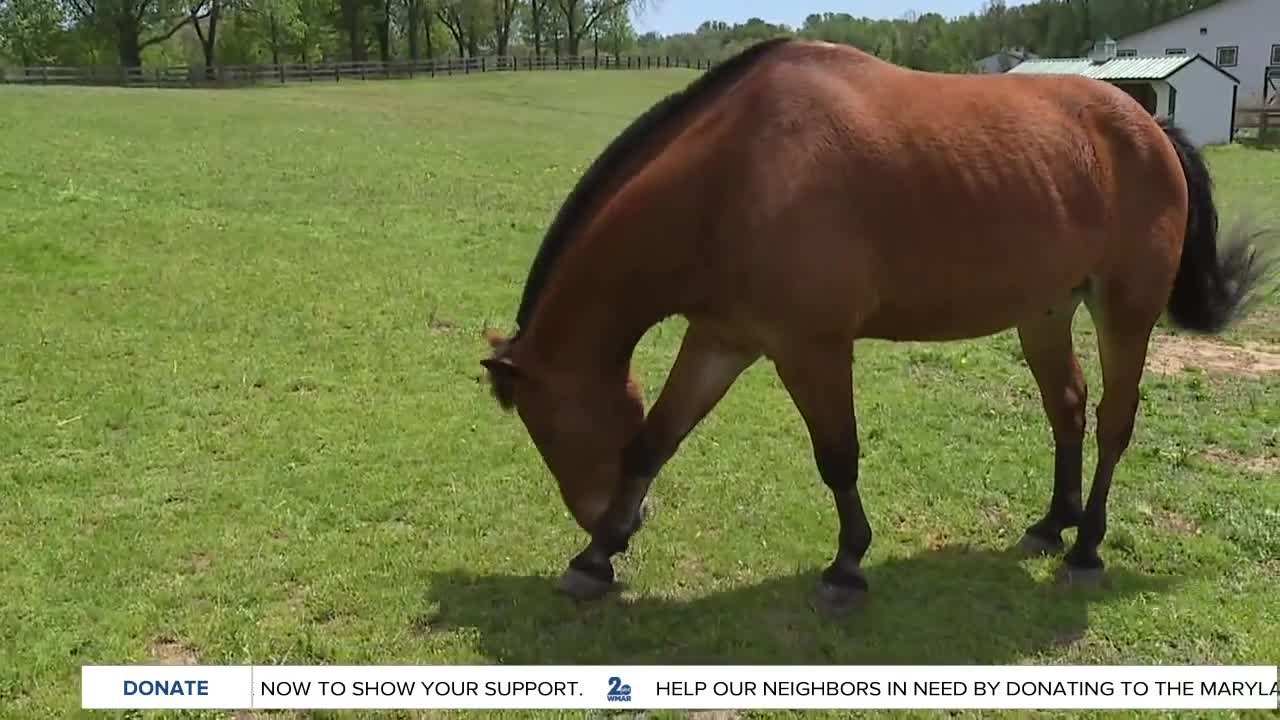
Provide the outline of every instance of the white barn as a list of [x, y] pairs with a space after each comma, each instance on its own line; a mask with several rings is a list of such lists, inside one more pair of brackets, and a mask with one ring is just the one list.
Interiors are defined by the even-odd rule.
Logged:
[[1150, 57], [1125, 57], [1027, 60], [1010, 70], [1009, 74], [1076, 74], [1102, 80], [1120, 87], [1141, 103], [1152, 115], [1167, 117], [1186, 131], [1190, 139], [1198, 146], [1231, 142], [1235, 132], [1236, 101], [1239, 81], [1200, 54]]
[[1242, 105], [1257, 105], [1274, 99], [1280, 90], [1280, 0], [1222, 0], [1215, 5], [1192, 12], [1137, 33], [1117, 39], [1117, 52], [1120, 57], [1170, 55], [1202, 55], [1240, 79], [1239, 100]]

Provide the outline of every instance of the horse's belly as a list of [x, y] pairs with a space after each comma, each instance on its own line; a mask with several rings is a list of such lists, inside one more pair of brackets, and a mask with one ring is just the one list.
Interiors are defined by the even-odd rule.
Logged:
[[915, 290], [903, 287], [882, 292], [879, 306], [866, 317], [859, 335], [888, 340], [917, 341], [940, 341], [983, 337], [1001, 332], [1078, 300], [1087, 289], [1088, 277], [1083, 273], [1058, 272], [1040, 273], [1026, 271], [1021, 277], [986, 275], [954, 278], [945, 283], [919, 287]]

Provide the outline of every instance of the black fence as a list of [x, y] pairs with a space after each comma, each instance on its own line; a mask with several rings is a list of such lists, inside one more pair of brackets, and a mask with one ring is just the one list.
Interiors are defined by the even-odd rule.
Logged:
[[238, 87], [275, 84], [383, 80], [505, 72], [608, 70], [647, 70], [673, 68], [708, 69], [713, 64], [707, 60], [658, 56], [636, 56], [589, 55], [585, 56], [488, 56], [423, 60], [238, 65], [133, 67], [95, 66], [43, 66], [0, 69], [0, 79], [9, 84], [122, 86], [136, 87]]

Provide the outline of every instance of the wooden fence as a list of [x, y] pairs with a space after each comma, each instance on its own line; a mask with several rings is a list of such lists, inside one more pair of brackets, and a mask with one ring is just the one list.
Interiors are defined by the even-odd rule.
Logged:
[[1236, 110], [1236, 130], [1256, 130], [1256, 138], [1258, 142], [1273, 142], [1280, 139], [1280, 109], [1280, 105], [1268, 105], [1264, 106], [1241, 107]]
[[128, 68], [105, 66], [49, 66], [0, 69], [0, 81], [13, 84], [90, 85], [179, 88], [184, 87], [237, 87], [305, 82], [340, 82], [344, 80], [380, 80], [459, 75], [492, 72], [603, 70], [643, 70], [667, 68], [709, 69], [710, 61], [666, 56], [589, 56], [488, 56], [410, 61], [381, 61], [244, 65], [141, 67]]

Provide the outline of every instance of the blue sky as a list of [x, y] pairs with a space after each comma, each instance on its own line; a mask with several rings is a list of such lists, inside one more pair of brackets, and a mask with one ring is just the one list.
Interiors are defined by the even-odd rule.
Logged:
[[[655, 30], [663, 34], [693, 31], [704, 20], [713, 19], [740, 22], [754, 16], [773, 22], [784, 22], [794, 27], [801, 25], [805, 17], [811, 13], [832, 12], [844, 12], [857, 16], [882, 17], [898, 17], [912, 10], [919, 12], [936, 12], [948, 17], [976, 11], [983, 5], [982, 0], [851, 0], [658, 0], [655, 8], [648, 9], [636, 24], [640, 32]], [[1016, 0], [1007, 4], [1020, 4]]]

